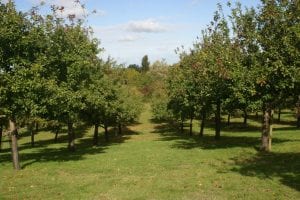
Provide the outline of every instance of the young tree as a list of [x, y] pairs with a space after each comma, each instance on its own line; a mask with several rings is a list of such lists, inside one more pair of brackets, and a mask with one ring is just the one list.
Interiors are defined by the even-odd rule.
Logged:
[[115, 88], [113, 84], [107, 77], [104, 77], [99, 79], [94, 79], [92, 84], [90, 84], [88, 88], [84, 91], [85, 101], [86, 106], [83, 113], [83, 118], [88, 122], [93, 124], [94, 128], [94, 140], [93, 144], [98, 145], [99, 132], [98, 134], [99, 125], [105, 129], [105, 138], [108, 142], [108, 134], [107, 130], [110, 120], [112, 111], [114, 109], [112, 105], [114, 105], [117, 98], [117, 93]]
[[258, 19], [258, 40], [261, 50], [259, 57], [260, 66], [255, 69], [257, 73], [257, 92], [262, 100], [263, 104], [263, 111], [264, 115], [263, 119], [262, 144], [261, 150], [266, 151], [271, 151], [271, 146], [272, 128], [271, 124], [274, 106], [280, 103], [283, 96], [293, 90], [295, 83], [295, 78], [297, 67], [299, 70], [299, 62], [300, 58], [299, 53], [299, 43], [300, 39], [299, 35], [300, 31], [299, 26], [300, 9], [298, 1], [287, 1], [274, 0], [270, 1], [262, 1], [262, 6], [259, 12]]
[[25, 116], [35, 116], [44, 111], [40, 104], [40, 96], [44, 95], [45, 84], [47, 85], [41, 75], [43, 71], [41, 66], [40, 59], [43, 55], [43, 52], [45, 48], [43, 38], [43, 29], [37, 21], [34, 21], [34, 14], [32, 14], [31, 18], [22, 13], [17, 11], [13, 2], [9, 1], [7, 4], [0, 3], [0, 65], [0, 89], [1, 95], [0, 107], [3, 108], [3, 112], [7, 117], [9, 121], [9, 124], [13, 162], [13, 165], [16, 170], [20, 170], [17, 139], [17, 120]]
[[149, 71], [150, 65], [150, 63], [148, 59], [148, 55], [145, 55], [142, 59], [141, 66], [141, 70], [142, 72], [146, 72]]
[[207, 79], [208, 88], [210, 89], [209, 95], [210, 97], [210, 101], [216, 106], [215, 115], [215, 138], [218, 139], [220, 138], [221, 126], [221, 106], [232, 94], [233, 72], [236, 68], [238, 59], [237, 55], [237, 51], [233, 45], [229, 36], [229, 30], [227, 22], [222, 14], [222, 9], [219, 4], [219, 10], [215, 14], [214, 19], [211, 24], [203, 34], [202, 44], [197, 45], [202, 48], [201, 49], [203, 56], [203, 60], [209, 79]]
[[[68, 138], [69, 143], [68, 146], [71, 151], [75, 151], [75, 136], [73, 128], [74, 123], [78, 121], [79, 117], [78, 115], [80, 110], [84, 109], [84, 104], [82, 95], [82, 91], [91, 81], [91, 75], [94, 71], [93, 70], [97, 61], [97, 54], [101, 51], [98, 46], [98, 41], [91, 36], [89, 30], [83, 27], [81, 21], [76, 22], [73, 15], [69, 16], [70, 24], [66, 24], [65, 19], [48, 17], [47, 25], [49, 37], [49, 46], [47, 50], [47, 60], [45, 60], [45, 67], [47, 76], [56, 82], [56, 87], [54, 84], [52, 101], [49, 106], [49, 116], [55, 116], [59, 122], [63, 122], [67, 124], [68, 130]], [[58, 8], [54, 7], [54, 12], [53, 16], [55, 16]], [[53, 105], [56, 106], [54, 109]]]
[[202, 48], [200, 43], [195, 43], [194, 48], [188, 56], [182, 58], [182, 62], [187, 62], [186, 66], [189, 66], [184, 70], [187, 72], [186, 77], [189, 81], [193, 89], [193, 96], [192, 100], [195, 108], [195, 113], [198, 118], [201, 119], [200, 130], [199, 135], [201, 138], [204, 134], [204, 129], [207, 117], [212, 110], [212, 105], [211, 92], [210, 77], [208, 76], [208, 72], [206, 64], [206, 55]]
[[129, 69], [133, 69], [138, 72], [142, 71], [141, 70], [140, 66], [136, 64], [130, 64], [130, 66], [129, 64], [127, 68]]
[[135, 89], [130, 87], [124, 86], [123, 86], [119, 88], [119, 90], [116, 111], [116, 123], [118, 127], [118, 130], [119, 134], [122, 134], [122, 126], [135, 122], [139, 116], [142, 110], [142, 103], [140, 93]]
[[294, 100], [296, 107], [296, 125], [299, 129], [300, 127], [300, 70], [299, 68], [296, 76], [296, 80], [295, 87], [293, 93]]
[[167, 95], [163, 96], [161, 96], [157, 98], [153, 98], [151, 104], [152, 112], [153, 116], [152, 116], [154, 120], [164, 121], [168, 121], [174, 118], [171, 111], [168, 108], [168, 104], [170, 100], [169, 99]]
[[[182, 134], [183, 133], [185, 120], [190, 119], [190, 121], [192, 121], [194, 112], [194, 105], [191, 99], [193, 99], [192, 93], [191, 92], [190, 94], [188, 89], [192, 89], [188, 83], [188, 79], [186, 79], [185, 73], [183, 65], [178, 64], [178, 65], [173, 66], [170, 70], [169, 76], [167, 80], [167, 88], [169, 101], [168, 105], [168, 109], [172, 111], [172, 113], [176, 120], [178, 120], [180, 124], [180, 129]], [[190, 134], [192, 133], [191, 126], [190, 127]]]
[[5, 125], [6, 124], [7, 124], [6, 120], [6, 116], [5, 115], [1, 115], [0, 113], [0, 152], [2, 148], [2, 140], [3, 132]]

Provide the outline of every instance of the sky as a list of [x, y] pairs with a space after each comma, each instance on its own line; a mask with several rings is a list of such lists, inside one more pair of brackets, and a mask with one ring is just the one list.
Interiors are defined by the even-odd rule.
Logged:
[[[80, 0], [86, 5], [84, 10], [71, 0], [44, 0], [48, 7], [53, 4], [57, 5], [64, 6], [66, 15], [71, 13], [81, 16], [87, 13], [92, 13], [93, 9], [98, 12], [90, 14], [86, 23], [94, 29], [94, 37], [100, 40], [100, 46], [105, 49], [99, 56], [105, 59], [109, 56], [113, 58], [120, 64], [140, 64], [143, 56], [148, 55], [150, 62], [164, 59], [170, 64], [178, 62], [179, 56], [175, 53], [175, 49], [182, 46], [186, 49], [189, 49], [201, 32], [211, 20], [217, 8], [217, 2], [225, 6], [227, 1], [207, 0]], [[41, 0], [15, 0], [17, 8], [25, 12], [33, 6], [38, 5]], [[240, 0], [241, 4], [248, 7], [252, 6], [257, 7], [259, 4], [259, 0]], [[224, 9], [225, 14], [229, 14], [228, 10]]]

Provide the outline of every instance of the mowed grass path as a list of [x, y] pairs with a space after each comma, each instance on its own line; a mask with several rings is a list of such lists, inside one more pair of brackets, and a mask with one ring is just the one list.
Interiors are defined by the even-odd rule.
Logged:
[[[151, 122], [150, 106], [146, 106], [138, 124], [128, 127], [125, 135], [113, 137], [110, 143], [106, 144], [103, 139], [98, 147], [92, 147], [92, 129], [77, 127], [77, 151], [71, 154], [66, 148], [66, 134], [61, 132], [58, 144], [53, 143], [54, 134], [47, 132], [40, 132], [36, 137], [36, 147], [30, 148], [30, 136], [24, 136], [19, 141], [22, 170], [16, 173], [12, 169], [9, 146], [6, 137], [3, 145], [3, 149], [0, 155], [0, 199], [120, 199], [250, 199], [300, 199], [300, 131], [296, 129], [287, 122], [275, 126], [272, 153], [262, 154], [255, 149], [259, 144], [260, 132], [258, 127], [259, 123], [252, 119], [248, 128], [241, 127], [237, 129], [225, 128], [220, 141], [216, 142], [213, 137], [213, 131], [210, 127], [205, 130], [205, 136], [202, 140], [195, 136], [191, 137], [177, 133], [168, 124]], [[234, 119], [234, 121], [241, 121], [241, 119]]]

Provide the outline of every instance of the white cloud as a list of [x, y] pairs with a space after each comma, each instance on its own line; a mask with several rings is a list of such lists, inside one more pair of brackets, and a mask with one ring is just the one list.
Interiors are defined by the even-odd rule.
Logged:
[[105, 33], [110, 34], [115, 33], [119, 34], [129, 32], [141, 35], [141, 34], [146, 33], [159, 33], [166, 32], [172, 30], [172, 26], [174, 28], [175, 26], [170, 24], [166, 24], [162, 23], [157, 20], [153, 19], [145, 19], [147, 20], [130, 21], [126, 23], [122, 24], [111, 25], [111, 26], [94, 27], [94, 31], [97, 33]]
[[144, 32], [145, 33], [155, 33], [166, 32], [168, 29], [167, 25], [165, 25], [156, 20], [152, 19], [147, 19], [145, 20], [135, 21], [131, 21], [126, 24], [126, 30], [130, 32], [135, 32], [140, 33]]
[[133, 42], [137, 40], [141, 39], [141, 37], [137, 35], [127, 35], [122, 37], [117, 41], [122, 42]]

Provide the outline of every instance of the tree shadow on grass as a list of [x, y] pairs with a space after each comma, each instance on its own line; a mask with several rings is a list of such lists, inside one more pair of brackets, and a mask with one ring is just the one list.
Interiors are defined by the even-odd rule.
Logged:
[[[126, 126], [124, 127], [122, 127], [122, 134], [121, 135], [129, 136], [130, 135], [138, 135], [141, 133], [134, 131], [128, 127]], [[130, 126], [132, 126], [131, 124]]]
[[[257, 152], [257, 154], [252, 157], [246, 156], [237, 156], [231, 159], [234, 167], [229, 170], [245, 176], [251, 176], [266, 179], [279, 178], [282, 184], [283, 184], [300, 192], [300, 152], [276, 153], [267, 153]], [[260, 144], [260, 134], [254, 133], [252, 138], [251, 133], [246, 136], [241, 134], [231, 134], [228, 136], [225, 131], [218, 142], [216, 141], [213, 135], [207, 135], [201, 138], [197, 135], [193, 136], [189, 136], [187, 131], [183, 134], [179, 133], [174, 127], [167, 124], [160, 124], [155, 126], [155, 131], [152, 133], [157, 133], [161, 135], [160, 141], [175, 141], [171, 144], [171, 148], [187, 149], [192, 149], [196, 148], [212, 150], [213, 149], [221, 149], [238, 147], [253, 148], [257, 149]], [[295, 141], [295, 139], [292, 140], [279, 138], [272, 138], [272, 144], [278, 144], [291, 141]], [[278, 128], [275, 130], [297, 130], [296, 128], [290, 127]], [[229, 172], [225, 168], [225, 172], [220, 170], [220, 173], [225, 173]]]
[[[252, 124], [245, 124], [242, 122], [232, 122], [228, 125], [224, 119], [221, 124], [221, 131], [224, 132], [256, 132], [261, 130], [261, 126], [256, 126]], [[173, 131], [177, 131], [180, 130], [180, 124], [173, 121], [160, 120], [156, 120], [152, 119], [152, 123], [157, 125], [156, 126], [155, 129], [159, 131], [159, 130], [163, 128], [160, 126], [170, 126], [167, 128]], [[215, 128], [215, 123], [213, 119], [208, 119], [210, 120], [206, 120], [205, 124], [205, 128], [208, 129], [214, 130]], [[198, 132], [200, 131], [200, 127], [194, 124], [193, 128], [193, 132]], [[184, 123], [185, 131], [186, 132], [188, 132], [189, 131], [185, 129], [189, 129], [189, 123], [187, 122]]]
[[283, 127], [273, 128], [274, 130], [279, 131], [294, 131], [295, 134], [300, 134], [300, 128], [298, 128], [294, 126], [292, 127]]
[[[199, 138], [193, 137], [188, 140], [180, 140], [175, 143], [177, 144], [172, 145], [173, 148], [188, 149], [200, 148], [203, 149], [222, 149], [240, 147], [251, 147], [257, 149], [259, 148], [260, 142], [260, 138], [256, 137], [242, 136], [222, 136], [220, 140], [215, 140], [214, 136], [209, 135], [202, 138]], [[280, 139], [274, 138], [272, 141], [273, 144], [287, 142], [291, 140], [288, 140]]]
[[[66, 127], [63, 127], [59, 132], [58, 137], [56, 143], [54, 139], [55, 135], [55, 134], [48, 129], [48, 133], [42, 132], [37, 133], [40, 134], [51, 134], [53, 135], [53, 139], [40, 140], [36, 140], [35, 142], [35, 146], [33, 147], [31, 146], [31, 142], [24, 143], [20, 145], [19, 146], [19, 150], [21, 150], [33, 148], [39, 148], [46, 147], [54, 143], [60, 144], [61, 143], [66, 143], [68, 140], [68, 136]], [[112, 128], [109, 129], [109, 133], [110, 141], [109, 143], [115, 142], [118, 143], [122, 143], [124, 139], [129, 138], [125, 136], [132, 135], [134, 135], [139, 134], [138, 133], [126, 127], [123, 127], [122, 130], [123, 130], [123, 134], [119, 136], [115, 134], [115, 130]], [[83, 138], [87, 132], [91, 127], [91, 126], [85, 124], [81, 124], [75, 127], [74, 126], [75, 138], [76, 142]], [[103, 132], [104, 131], [100, 132], [99, 142], [103, 144], [107, 144], [106, 143], [104, 139]], [[30, 132], [26, 131], [22, 132], [22, 137], [30, 137]], [[93, 140], [91, 137], [90, 142], [91, 146], [93, 144]]]
[[156, 124], [168, 123], [172, 123], [174, 121], [171, 119], [161, 119], [151, 118], [150, 121], [151, 123]]
[[[248, 123], [249, 124], [245, 124], [241, 122], [233, 122], [228, 126], [223, 124], [221, 131], [226, 133], [227, 132], [236, 132], [240, 133], [245, 132], [257, 132], [261, 131], [261, 126], [255, 126]], [[214, 128], [214, 123], [213, 126], [210, 127]]]
[[[275, 116], [273, 119], [273, 123], [274, 125], [287, 126], [294, 126], [295, 128], [297, 121], [296, 123], [296, 119], [293, 120], [281, 119], [279, 123], [278, 120]], [[262, 117], [260, 114], [258, 117], [254, 115], [249, 115], [248, 118], [249, 119], [258, 123], [262, 123]]]
[[86, 155], [93, 155], [102, 153], [106, 153], [105, 152], [106, 147], [98, 146], [100, 147], [79, 148], [79, 144], [78, 146], [77, 144], [75, 152], [71, 152], [66, 148], [45, 148], [41, 149], [28, 153], [21, 153], [20, 157], [22, 165], [22, 169], [23, 169], [35, 163], [52, 162], [60, 162], [75, 161], [84, 160]]
[[[248, 176], [258, 177], [262, 179], [273, 178], [280, 178], [281, 183], [298, 191], [300, 191], [300, 152], [276, 153], [265, 153], [257, 152], [257, 154], [253, 156], [237, 156], [231, 159], [234, 167], [228, 170]], [[260, 132], [255, 131], [251, 129], [243, 128], [242, 132], [236, 131], [232, 131], [231, 127], [221, 133], [221, 139], [217, 142], [213, 135], [206, 135], [201, 138], [197, 135], [191, 136], [188, 135], [188, 130], [185, 131], [184, 134], [180, 133], [176, 127], [166, 123], [164, 124], [157, 124], [153, 133], [157, 133], [161, 135], [160, 141], [173, 141], [170, 148], [189, 149], [199, 148], [206, 150], [232, 148], [236, 147], [255, 148], [257, 149], [260, 144]], [[272, 144], [278, 144], [297, 140], [294, 139], [272, 138]], [[275, 128], [276, 131], [285, 130], [295, 131], [296, 135], [298, 129], [294, 127], [287, 127], [281, 128]], [[225, 168], [225, 172], [220, 170], [220, 173], [225, 173], [229, 172]], [[227, 131], [232, 132], [230, 135], [226, 135]], [[243, 131], [247, 132], [247, 135], [243, 135]]]
[[[46, 147], [54, 143], [54, 140], [55, 134], [52, 129], [46, 128], [42, 128], [44, 129], [40, 129], [35, 135], [35, 142], [34, 147], [31, 146], [31, 142], [24, 143], [20, 145], [19, 146], [19, 150], [38, 147]], [[81, 123], [75, 127], [74, 126], [75, 137], [78, 138], [82, 138], [87, 131], [90, 127], [89, 125]], [[62, 128], [61, 128], [58, 135], [58, 141], [57, 139], [56, 143], [64, 143], [67, 141], [68, 141], [67, 129], [68, 128], [64, 127]], [[36, 136], [40, 134], [51, 134], [53, 135], [53, 139], [39, 140], [37, 140]], [[27, 137], [31, 137], [31, 133], [26, 129], [24, 129], [20, 135], [20, 139]]]
[[281, 183], [297, 190], [300, 191], [300, 152], [279, 153], [273, 152], [275, 153], [264, 153], [258, 152], [254, 157], [245, 159], [246, 158], [237, 157], [232, 159], [238, 167], [234, 167], [231, 171], [237, 172], [245, 176], [250, 176], [257, 177], [263, 179], [271, 179], [276, 177], [280, 178]]
[[[175, 141], [171, 148], [188, 149], [200, 148], [203, 149], [219, 149], [239, 147], [247, 147], [258, 148], [260, 144], [260, 133], [256, 131], [255, 133], [256, 128], [251, 129], [243, 129], [243, 131], [233, 131], [229, 131], [235, 134], [227, 135], [226, 134], [227, 131], [223, 130], [223, 135], [221, 132], [221, 136], [220, 140], [215, 140], [215, 137], [212, 135], [204, 135], [204, 137], [199, 137], [199, 135], [195, 135], [191, 136], [188, 135], [188, 129], [183, 134], [178, 132], [178, 130], [173, 126], [169, 124], [160, 124], [155, 126], [155, 131], [152, 133], [157, 133], [161, 135], [160, 141]], [[273, 144], [286, 142], [291, 141], [287, 139], [283, 139], [275, 138], [272, 140]], [[243, 136], [243, 132], [253, 132], [253, 136], [248, 134]]]
[[[78, 129], [74, 131], [78, 132], [82, 131], [82, 134], [78, 134], [75, 142], [75, 146], [76, 150], [74, 152], [70, 152], [67, 147], [67, 135], [60, 136], [59, 143], [65, 143], [63, 144], [54, 144], [54, 140], [52, 139], [37, 141], [37, 147], [32, 148], [30, 143], [21, 144], [19, 150], [20, 155], [21, 167], [25, 168], [35, 163], [52, 162], [58, 162], [77, 161], [85, 159], [87, 155], [93, 155], [98, 154], [105, 153], [105, 149], [109, 148], [109, 146], [116, 145], [123, 143], [127, 140], [130, 139], [130, 135], [139, 134], [127, 128], [124, 129], [123, 135], [115, 136], [111, 129], [109, 133], [111, 138], [106, 142], [103, 134], [100, 134], [98, 146], [93, 146], [93, 138], [85, 135], [84, 134], [88, 128], [87, 126], [86, 129]], [[11, 162], [11, 156], [10, 149], [8, 148], [3, 152], [1, 152], [0, 163], [4, 163]], [[52, 134], [50, 133], [42, 133], [45, 134]], [[78, 138], [79, 135], [82, 138]]]

